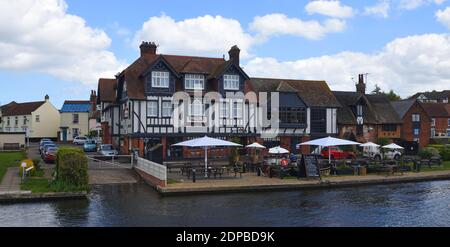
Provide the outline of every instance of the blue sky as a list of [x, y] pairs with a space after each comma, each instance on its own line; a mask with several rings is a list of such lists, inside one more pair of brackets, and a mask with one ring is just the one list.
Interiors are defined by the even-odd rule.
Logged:
[[[210, 1], [206, 0], [190, 1], [164, 1], [134, 0], [126, 1], [44, 0], [38, 8], [31, 0], [0, 3], [0, 9], [19, 14], [7, 20], [11, 23], [0, 20], [0, 47], [8, 51], [0, 54], [0, 74], [2, 78], [0, 100], [1, 105], [13, 100], [20, 102], [42, 100], [46, 93], [58, 109], [66, 99], [88, 99], [90, 90], [96, 89], [98, 75], [111, 77], [138, 57], [138, 43], [143, 39], [157, 42], [164, 53], [213, 56], [220, 57], [227, 52], [232, 44], [238, 44], [243, 50], [242, 66], [252, 76], [281, 77], [303, 79], [325, 79], [333, 90], [353, 90], [352, 77], [357, 77], [357, 73], [369, 73], [369, 90], [377, 83], [385, 90], [393, 89], [404, 97], [418, 90], [449, 89], [450, 53], [450, 39], [448, 35], [450, 24], [450, 1], [440, 0], [409, 0], [330, 1], [340, 8], [326, 8], [328, 0], [313, 4], [309, 1], [288, 0], [242, 1]], [[366, 8], [383, 5], [389, 7], [386, 12], [369, 13]], [[199, 43], [212, 37], [211, 44], [202, 45], [186, 44], [188, 39]], [[332, 21], [337, 25], [327, 26], [327, 21]], [[228, 29], [230, 22], [238, 25]], [[61, 29], [57, 27], [58, 23], [65, 24]], [[161, 26], [164, 20], [170, 24]], [[31, 22], [34, 28], [26, 28]], [[173, 34], [179, 32], [183, 38]], [[194, 32], [196, 37], [189, 37]], [[73, 52], [67, 51], [74, 47]]]

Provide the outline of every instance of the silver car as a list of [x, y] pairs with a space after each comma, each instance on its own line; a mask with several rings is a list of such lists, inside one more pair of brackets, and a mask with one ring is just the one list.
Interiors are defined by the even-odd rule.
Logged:
[[113, 156], [118, 155], [118, 151], [114, 149], [113, 145], [109, 144], [101, 144], [99, 148], [97, 153], [100, 155], [105, 156]]

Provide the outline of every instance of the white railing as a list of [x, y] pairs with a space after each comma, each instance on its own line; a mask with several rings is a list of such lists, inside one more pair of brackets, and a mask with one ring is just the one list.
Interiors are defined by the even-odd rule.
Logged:
[[131, 155], [116, 155], [112, 156], [90, 155], [86, 155], [89, 161], [89, 169], [118, 169], [116, 168], [125, 169], [132, 169], [133, 165], [133, 158], [135, 158]]
[[136, 157], [136, 163], [135, 168], [139, 169], [144, 172], [158, 179], [163, 181], [167, 184], [167, 170], [166, 166], [157, 163], [138, 157]]

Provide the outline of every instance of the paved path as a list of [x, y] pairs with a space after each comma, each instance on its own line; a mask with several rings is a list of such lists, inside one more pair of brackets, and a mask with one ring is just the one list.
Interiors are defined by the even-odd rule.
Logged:
[[21, 179], [19, 175], [19, 168], [17, 167], [12, 167], [8, 168], [6, 173], [3, 178], [0, 185], [0, 194], [3, 193], [17, 192], [20, 191], [20, 187]]

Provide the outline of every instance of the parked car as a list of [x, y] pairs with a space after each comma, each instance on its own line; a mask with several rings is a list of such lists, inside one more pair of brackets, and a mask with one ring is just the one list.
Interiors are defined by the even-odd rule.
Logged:
[[42, 158], [43, 159], [45, 163], [51, 163], [55, 162], [56, 158], [56, 154], [58, 149], [57, 147], [49, 147], [45, 153], [44, 154]]
[[73, 143], [73, 144], [78, 145], [82, 145], [89, 139], [86, 137], [82, 136], [78, 136], [74, 138]]
[[104, 156], [113, 156], [118, 155], [118, 151], [114, 149], [114, 147], [110, 144], [101, 144], [99, 148], [97, 153]]
[[96, 152], [97, 150], [97, 144], [95, 140], [90, 139], [84, 142], [86, 143], [83, 144], [83, 148], [85, 152]]
[[44, 142], [51, 142], [51, 140], [47, 138], [44, 138], [40, 140], [40, 147], [43, 143]]
[[49, 143], [45, 144], [42, 148], [41, 153], [41, 157], [43, 158], [45, 154], [49, 147], [50, 148], [57, 147], [55, 143]]
[[[326, 158], [331, 157], [331, 159], [351, 159], [356, 158], [356, 154], [354, 152], [350, 151], [345, 151], [336, 146], [333, 146], [329, 147], [323, 148], [321, 154], [323, 158]], [[329, 157], [329, 153], [330, 151], [330, 155]]]
[[51, 144], [56, 145], [51, 141], [45, 141], [41, 143], [39, 147], [39, 153], [42, 154], [43, 150], [45, 146], [45, 145], [49, 145]]
[[383, 157], [383, 154], [378, 147], [375, 149], [369, 149], [371, 150], [365, 149], [363, 151], [363, 156], [366, 157], [374, 158], [376, 160], [386, 159], [389, 160], [398, 160], [401, 158], [402, 154], [400, 151], [396, 150], [385, 150], [384, 155]]

